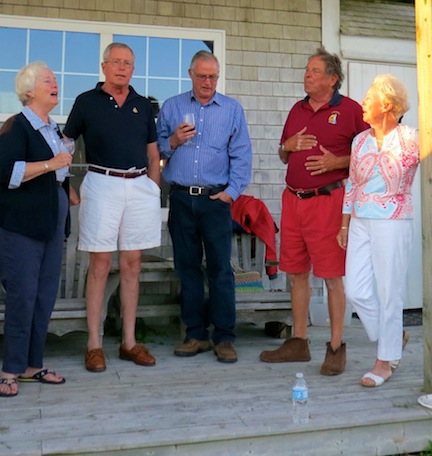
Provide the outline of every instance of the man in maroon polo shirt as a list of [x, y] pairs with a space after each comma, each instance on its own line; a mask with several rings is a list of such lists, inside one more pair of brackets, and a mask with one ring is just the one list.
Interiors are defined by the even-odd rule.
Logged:
[[344, 189], [344, 179], [348, 177], [351, 141], [355, 136], [369, 126], [363, 122], [361, 106], [350, 98], [341, 95], [338, 90], [341, 86], [344, 77], [339, 56], [329, 53], [322, 47], [309, 58], [305, 71], [304, 79], [305, 99], [296, 103], [290, 112], [284, 127], [279, 149], [279, 155], [283, 163], [287, 164], [286, 185], [282, 198], [280, 269], [288, 273], [291, 284], [293, 323], [292, 337], [288, 338], [277, 350], [261, 352], [260, 359], [265, 362], [288, 362], [307, 361], [311, 359], [307, 331], [310, 296], [309, 276], [312, 268], [315, 276], [325, 279], [328, 292], [328, 302], [331, 331], [331, 338], [327, 345], [326, 357], [321, 369], [322, 375], [336, 375], [344, 372], [346, 360], [346, 347], [342, 340], [346, 302], [342, 278], [345, 273], [345, 251], [338, 246], [336, 236], [341, 227], [341, 218]]

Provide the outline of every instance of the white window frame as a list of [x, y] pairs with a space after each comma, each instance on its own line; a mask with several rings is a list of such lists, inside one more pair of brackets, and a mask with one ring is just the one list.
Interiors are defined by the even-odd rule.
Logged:
[[[224, 30], [214, 29], [204, 29], [180, 27], [162, 26], [154, 26], [139, 24], [129, 24], [121, 23], [88, 21], [21, 16], [0, 15], [0, 26], [14, 28], [23, 28], [58, 31], [98, 33], [100, 36], [100, 62], [102, 62], [102, 55], [104, 50], [109, 44], [113, 42], [113, 35], [123, 35], [156, 37], [161, 38], [188, 39], [213, 41], [214, 45], [213, 53], [218, 58], [220, 65], [220, 77], [218, 83], [218, 92], [224, 93], [225, 89], [225, 43], [226, 35]], [[68, 116], [58, 115], [51, 116], [57, 123], [64, 124]], [[0, 122], [4, 122], [11, 114], [0, 113]], [[100, 81], [104, 78], [101, 68], [100, 69]]]

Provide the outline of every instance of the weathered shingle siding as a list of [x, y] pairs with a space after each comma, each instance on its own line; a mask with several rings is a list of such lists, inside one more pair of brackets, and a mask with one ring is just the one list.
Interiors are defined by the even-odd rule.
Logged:
[[341, 0], [340, 5], [341, 27], [341, 33], [345, 35], [358, 36], [367, 36], [415, 40], [415, 11], [414, 4], [407, 4], [395, 2], [371, 1]]

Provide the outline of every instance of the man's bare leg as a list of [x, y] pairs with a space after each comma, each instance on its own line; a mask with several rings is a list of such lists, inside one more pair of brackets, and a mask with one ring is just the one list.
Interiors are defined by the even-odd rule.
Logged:
[[128, 351], [136, 345], [135, 332], [137, 307], [139, 296], [139, 276], [141, 268], [141, 259], [142, 251], [119, 251], [120, 283], [120, 297], [123, 321], [122, 342]]
[[346, 301], [343, 282], [341, 277], [325, 279], [328, 292], [328, 305], [331, 330], [331, 338], [329, 343], [328, 343], [324, 362], [321, 367], [320, 374], [331, 376], [340, 374], [345, 371], [346, 359], [346, 346], [342, 340], [343, 336], [345, 309], [346, 311]]
[[90, 261], [87, 279], [86, 292], [87, 321], [88, 331], [88, 340], [87, 349], [91, 350], [102, 347], [102, 341], [100, 335], [100, 327], [103, 305], [104, 296], [107, 278], [111, 267], [112, 252], [90, 252]]
[[309, 310], [310, 295], [311, 295], [309, 283], [309, 272], [305, 273], [295, 274], [289, 274], [289, 278], [291, 285], [291, 299], [293, 319], [293, 324], [292, 337], [296, 337], [304, 339], [307, 339], [308, 314]]
[[343, 281], [341, 277], [337, 278], [325, 279], [328, 292], [328, 306], [331, 330], [331, 346], [333, 350], [337, 350], [341, 345], [343, 337], [345, 312], [346, 310], [346, 300]]

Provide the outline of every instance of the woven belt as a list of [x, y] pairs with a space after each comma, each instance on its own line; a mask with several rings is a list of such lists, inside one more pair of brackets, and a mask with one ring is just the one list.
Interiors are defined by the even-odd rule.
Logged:
[[300, 199], [306, 199], [321, 195], [330, 195], [330, 192], [335, 189], [344, 187], [344, 181], [339, 181], [319, 188], [303, 190], [296, 190], [288, 186], [287, 185], [288, 190], [294, 194]]
[[175, 190], [185, 191], [189, 193], [189, 195], [195, 196], [208, 195], [213, 195], [218, 193], [226, 189], [228, 185], [223, 185], [212, 187], [189, 186], [183, 186], [175, 184], [172, 184], [171, 187], [174, 191]]
[[100, 168], [92, 166], [88, 166], [88, 170], [97, 173], [116, 177], [127, 178], [134, 178], [148, 174], [147, 173], [147, 169], [145, 169], [138, 171], [124, 172], [114, 171], [107, 169]]

